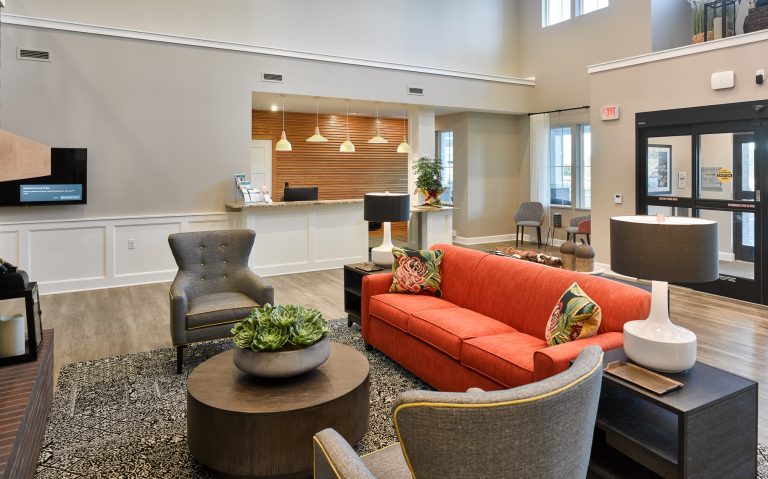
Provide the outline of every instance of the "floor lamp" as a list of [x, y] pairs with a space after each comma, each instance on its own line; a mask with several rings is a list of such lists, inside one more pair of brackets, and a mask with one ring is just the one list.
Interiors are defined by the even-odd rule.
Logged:
[[381, 245], [371, 250], [371, 260], [376, 264], [382, 266], [391, 266], [394, 260], [392, 252], [393, 246], [391, 236], [391, 222], [408, 221], [409, 217], [410, 203], [410, 196], [406, 193], [366, 193], [364, 197], [364, 220], [371, 222], [383, 222], [383, 241]]
[[652, 280], [651, 310], [647, 319], [627, 322], [624, 326], [624, 351], [631, 360], [645, 367], [666, 372], [681, 372], [695, 365], [697, 341], [694, 333], [671, 322], [668, 312], [668, 282], [694, 283], [715, 281], [718, 277], [718, 261], [717, 222], [698, 218], [659, 216], [623, 216], [610, 219], [611, 270], [622, 275]]

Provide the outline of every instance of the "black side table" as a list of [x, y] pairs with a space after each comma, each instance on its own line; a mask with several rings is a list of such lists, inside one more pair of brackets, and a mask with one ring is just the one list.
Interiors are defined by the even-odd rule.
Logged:
[[[588, 477], [607, 477], [722, 478], [755, 478], [757, 469], [756, 453], [757, 441], [757, 406], [758, 390], [756, 382], [698, 362], [691, 369], [683, 373], [663, 373], [668, 377], [683, 383], [683, 388], [660, 396], [605, 373], [603, 379]], [[627, 359], [622, 348], [605, 352], [605, 363]]]
[[348, 324], [349, 328], [354, 323], [361, 325], [361, 306], [362, 284], [363, 277], [372, 274], [384, 273], [391, 272], [391, 268], [384, 268], [378, 271], [366, 271], [356, 268], [355, 265], [344, 265], [344, 309], [347, 314]]

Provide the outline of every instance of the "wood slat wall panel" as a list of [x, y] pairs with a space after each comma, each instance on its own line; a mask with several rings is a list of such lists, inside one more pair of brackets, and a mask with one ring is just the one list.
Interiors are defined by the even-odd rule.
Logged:
[[[396, 153], [397, 147], [404, 137], [404, 122], [400, 119], [380, 119], [380, 133], [390, 142], [386, 144], [367, 144], [368, 140], [375, 135], [376, 118], [349, 116], [349, 135], [356, 149], [354, 153], [339, 153], [339, 147], [346, 137], [346, 115], [319, 115], [321, 134], [328, 139], [328, 143], [309, 143], [304, 141], [314, 133], [316, 118], [314, 114], [288, 112], [285, 116], [286, 135], [292, 146], [292, 152], [273, 152], [273, 190], [275, 199], [279, 199], [282, 194], [284, 182], [288, 182], [292, 186], [319, 186], [319, 199], [337, 199], [360, 198], [367, 192], [380, 191], [407, 192], [407, 154]], [[254, 110], [252, 114], [252, 138], [257, 139], [271, 138], [274, 146], [280, 138], [282, 127], [282, 112]]]

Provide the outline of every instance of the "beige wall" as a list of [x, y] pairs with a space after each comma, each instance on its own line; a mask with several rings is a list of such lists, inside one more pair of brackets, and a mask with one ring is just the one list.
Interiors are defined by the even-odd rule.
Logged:
[[519, 70], [515, 28], [509, 28], [516, 20], [517, 2], [505, 0], [439, 0], [364, 2], [352, 0], [298, 1], [263, 0], [230, 0], [213, 2], [204, 0], [135, 0], [131, 1], [99, 0], [11, 0], [4, 13], [134, 30], [240, 43], [305, 52], [489, 74], [516, 76]]
[[[590, 112], [593, 137], [593, 237], [598, 261], [608, 263], [610, 259], [609, 242], [609, 217], [635, 213], [635, 114], [641, 112], [764, 99], [768, 96], [768, 88], [754, 84], [755, 69], [765, 68], [765, 55], [768, 41], [754, 43], [596, 73], [590, 76], [591, 108]], [[710, 74], [721, 70], [735, 70], [736, 84], [734, 89], [714, 91], [710, 88]], [[599, 118], [600, 106], [617, 103], [621, 109], [621, 120], [602, 123]], [[624, 201], [622, 205], [614, 205], [613, 193], [623, 193]]]
[[519, 116], [482, 113], [461, 113], [436, 117], [436, 130], [452, 130], [454, 134], [454, 206], [454, 227], [458, 237], [471, 238], [514, 234], [513, 213], [519, 197], [518, 186], [521, 167], [528, 160], [519, 156], [518, 136]]
[[[64, 207], [2, 208], [0, 221], [15, 221], [224, 211], [224, 202], [230, 198], [232, 173], [248, 171], [251, 134], [251, 92], [259, 90], [323, 96], [410, 103], [414, 100], [459, 108], [526, 110], [530, 87], [262, 55], [217, 50], [8, 25], [2, 25], [1, 117], [3, 128], [57, 147], [86, 147], [89, 151], [89, 205]], [[20, 61], [15, 58], [16, 47], [51, 49], [53, 62]], [[285, 84], [269, 84], [259, 81], [261, 71], [278, 71], [286, 73]], [[415, 82], [429, 91], [423, 98], [406, 95], [406, 86]]]
[[589, 81], [586, 66], [594, 64], [651, 52], [651, 0], [611, 0], [609, 7], [543, 28], [541, 24], [541, 12], [542, 2], [538, 0], [521, 0], [520, 5], [521, 70], [523, 76], [535, 76], [537, 84], [533, 94], [532, 105], [534, 110], [546, 110], [573, 107], [589, 104]]

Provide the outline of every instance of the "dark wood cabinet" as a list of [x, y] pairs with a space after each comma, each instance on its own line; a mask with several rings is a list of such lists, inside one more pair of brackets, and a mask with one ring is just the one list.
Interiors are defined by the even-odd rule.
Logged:
[[378, 271], [364, 271], [352, 265], [344, 265], [344, 309], [347, 314], [348, 326], [350, 326], [354, 323], [361, 325], [361, 305], [362, 285], [363, 277], [372, 274], [391, 272], [391, 268], [384, 268]]
[[[694, 367], [684, 373], [663, 374], [684, 384], [683, 388], [661, 396], [654, 394], [608, 374], [604, 374], [594, 438], [589, 477], [608, 478], [656, 477], [671, 478], [754, 478], [756, 474], [757, 420], [757, 383], [716, 368], [697, 362]], [[605, 353], [605, 363], [627, 359], [621, 348]]]

